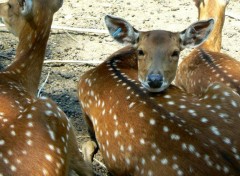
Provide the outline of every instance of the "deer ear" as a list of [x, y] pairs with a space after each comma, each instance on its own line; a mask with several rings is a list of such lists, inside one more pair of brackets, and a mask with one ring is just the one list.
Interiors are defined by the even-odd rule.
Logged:
[[139, 35], [139, 31], [138, 31], [129, 23], [123, 19], [116, 17], [108, 15], [106, 15], [105, 18], [105, 22], [109, 32], [112, 37], [116, 40], [121, 43], [135, 44], [138, 40]]
[[191, 48], [196, 47], [200, 45], [206, 40], [213, 29], [214, 25], [214, 20], [212, 19], [208, 19], [210, 20], [205, 20], [199, 21], [195, 23], [194, 23], [186, 29], [180, 33], [180, 37], [181, 41], [180, 40], [181, 47], [182, 49], [187, 48]]
[[32, 0], [18, 0], [18, 2], [21, 8], [21, 14], [25, 16], [29, 15], [32, 11], [33, 4]]

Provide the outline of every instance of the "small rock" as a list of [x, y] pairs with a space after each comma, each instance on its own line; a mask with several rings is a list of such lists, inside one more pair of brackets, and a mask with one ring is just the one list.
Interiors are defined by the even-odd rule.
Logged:
[[180, 9], [177, 7], [173, 8], [171, 8], [171, 11], [178, 11]]

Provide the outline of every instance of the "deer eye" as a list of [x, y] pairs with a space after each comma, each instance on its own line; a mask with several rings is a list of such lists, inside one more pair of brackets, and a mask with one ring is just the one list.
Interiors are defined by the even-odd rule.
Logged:
[[171, 57], [179, 57], [180, 52], [176, 50], [172, 53]]
[[138, 52], [139, 57], [140, 56], [144, 56], [144, 54], [143, 50], [139, 49]]

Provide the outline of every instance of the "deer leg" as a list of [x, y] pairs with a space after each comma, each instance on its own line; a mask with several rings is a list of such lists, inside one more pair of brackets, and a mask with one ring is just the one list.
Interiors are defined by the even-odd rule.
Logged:
[[83, 113], [83, 117], [87, 125], [89, 134], [91, 139], [92, 140], [90, 140], [86, 142], [82, 145], [82, 150], [84, 158], [84, 160], [90, 163], [92, 163], [93, 159], [95, 153], [97, 152], [98, 148], [97, 142], [95, 136], [93, 125], [90, 119], [86, 113], [84, 111]]
[[84, 160], [80, 152], [76, 140], [77, 142], [73, 129], [73, 127], [71, 131], [70, 130], [69, 146], [70, 150], [69, 150], [71, 155], [70, 160], [70, 171], [73, 170], [80, 176], [92, 176], [93, 174], [92, 168], [90, 164], [91, 163], [84, 162]]
[[90, 163], [93, 161], [94, 154], [97, 152], [97, 148], [98, 148], [96, 143], [97, 142], [90, 140], [86, 142], [82, 145], [82, 149], [84, 160]]

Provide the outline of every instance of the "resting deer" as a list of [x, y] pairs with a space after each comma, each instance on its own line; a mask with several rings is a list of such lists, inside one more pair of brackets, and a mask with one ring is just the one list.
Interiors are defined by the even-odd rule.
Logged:
[[240, 98], [229, 88], [220, 84], [212, 84], [201, 98], [183, 92], [178, 88], [170, 85], [174, 77], [178, 62], [180, 50], [187, 47], [200, 45], [207, 37], [213, 26], [213, 20], [200, 21], [193, 24], [182, 32], [172, 32], [160, 30], [141, 32], [131, 26], [128, 22], [123, 19], [111, 16], [106, 16], [105, 21], [111, 35], [120, 43], [126, 43], [130, 45], [114, 53], [103, 63], [81, 76], [78, 86], [78, 91], [80, 103], [93, 140], [83, 145], [84, 157], [90, 163], [95, 149], [87, 147], [98, 146], [109, 171], [115, 175], [146, 175], [150, 176], [157, 175], [165, 176], [178, 175], [240, 175], [240, 141], [239, 137], [240, 113]]
[[51, 100], [45, 97], [37, 98], [36, 95], [41, 73], [47, 42], [54, 13], [62, 6], [62, 0], [9, 0], [8, 2], [0, 4], [0, 14], [9, 30], [19, 37], [19, 44], [16, 51], [16, 58], [12, 64], [0, 73], [0, 175], [15, 175], [19, 176], [34, 175], [67, 175], [69, 170], [74, 170], [80, 175], [92, 175], [91, 169], [84, 163], [81, 155], [79, 152], [72, 126], [63, 111]]
[[227, 55], [220, 52], [222, 39], [222, 28], [224, 23], [225, 15], [225, 10], [229, 0], [196, 0], [196, 4], [198, 8], [199, 14], [199, 20], [202, 20], [210, 18], [214, 18], [216, 22], [213, 31], [210, 35], [206, 42], [199, 47], [195, 49], [186, 57], [183, 60], [179, 66], [177, 72], [175, 82], [176, 85], [186, 91], [198, 95], [202, 94], [206, 89], [208, 85], [214, 82], [221, 82], [230, 87], [240, 95], [240, 62], [234, 59]]

